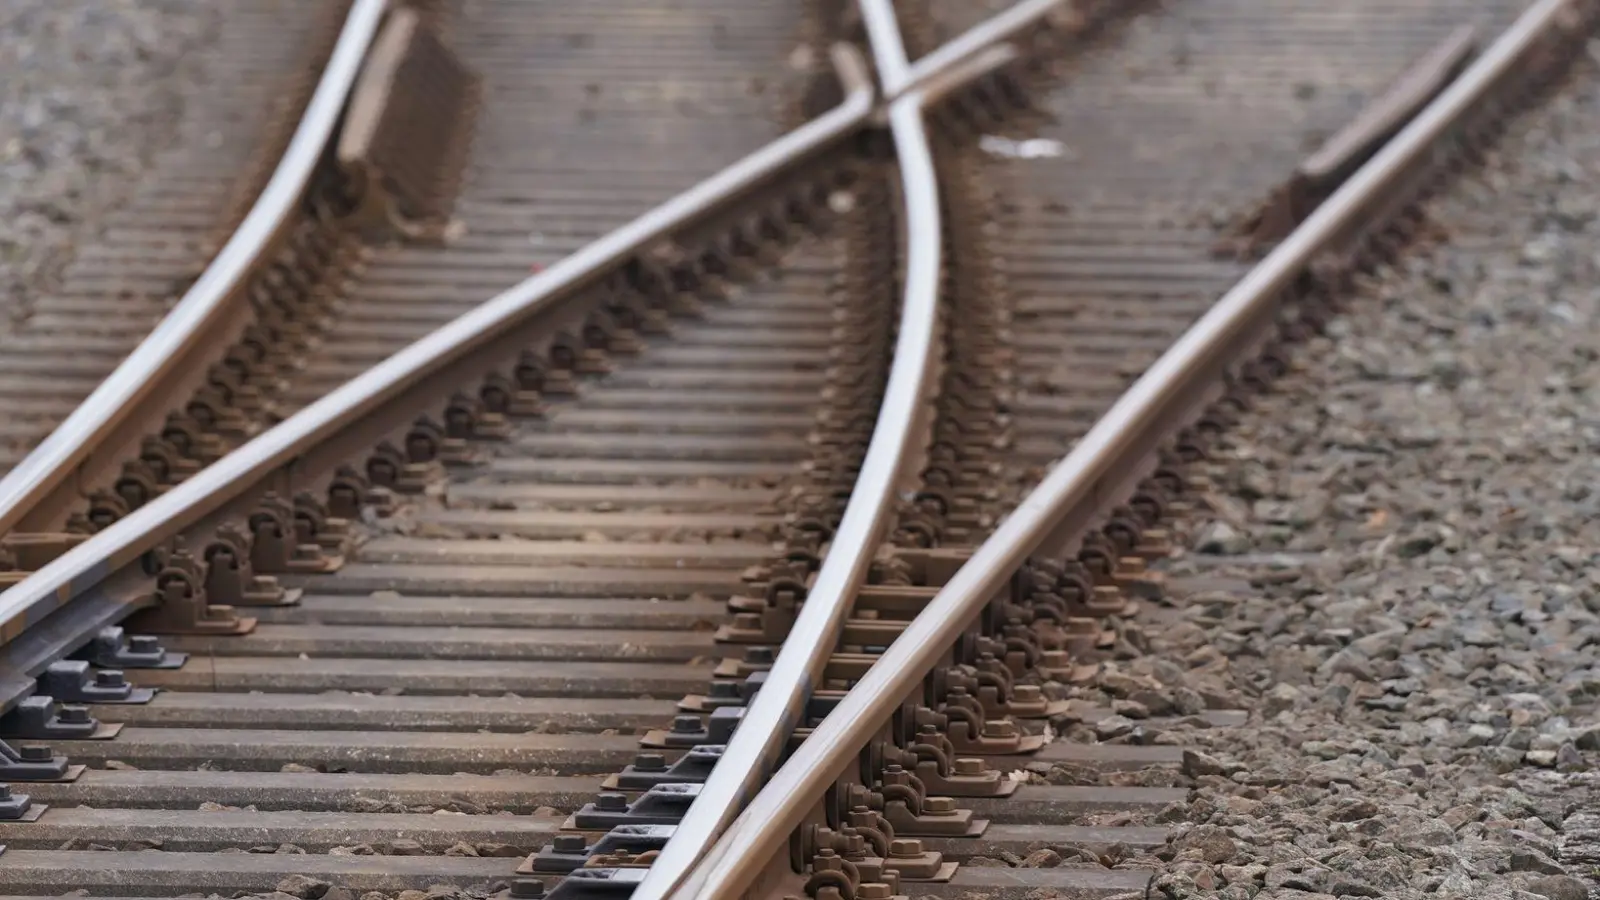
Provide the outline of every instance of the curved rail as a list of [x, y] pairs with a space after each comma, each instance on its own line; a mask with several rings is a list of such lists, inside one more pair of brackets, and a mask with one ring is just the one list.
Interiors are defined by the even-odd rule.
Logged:
[[[895, 511], [898, 493], [932, 386], [938, 337], [938, 294], [942, 249], [939, 197], [932, 155], [922, 121], [921, 98], [915, 94], [890, 104], [887, 114], [900, 166], [907, 230], [905, 283], [894, 356], [880, 409], [856, 483], [813, 584], [759, 692], [755, 694], [700, 793], [632, 895], [632, 900], [659, 900], [673, 892], [774, 769], [803, 714], [813, 687], [821, 678]], [[884, 96], [896, 93], [907, 78], [908, 64], [893, 10], [885, 3], [862, 3]]]
[[61, 487], [116, 427], [126, 421], [157, 389], [161, 379], [178, 370], [189, 353], [201, 344], [207, 330], [236, 305], [229, 302], [268, 256], [290, 221], [337, 126], [390, 0], [356, 0], [311, 100], [276, 170], [244, 220], [190, 289], [152, 331], [54, 431], [0, 481], [0, 536], [12, 530], [51, 492]]
[[1028, 557], [1042, 548], [1058, 549], [1081, 536], [1093, 519], [1132, 488], [1152, 454], [1177, 423], [1197, 413], [1230, 361], [1270, 322], [1283, 292], [1319, 255], [1339, 245], [1373, 209], [1388, 201], [1402, 180], [1432, 153], [1435, 143], [1466, 115], [1477, 99], [1506, 77], [1577, 6], [1573, 0], [1539, 0], [1446, 90], [1229, 292], [1138, 380], [971, 557], [767, 783], [673, 895], [674, 900], [733, 900], [778, 853], [815, 801], [849, 765], [909, 692], [915, 690], [940, 657]]
[[[12, 640], [27, 626], [89, 590], [154, 547], [202, 519], [294, 459], [501, 334], [596, 281], [643, 250], [687, 224], [721, 211], [789, 168], [854, 133], [873, 114], [873, 92], [865, 65], [853, 50], [841, 47], [834, 57], [846, 86], [846, 97], [836, 108], [756, 152], [421, 338], [72, 549], [0, 595], [0, 642]], [[0, 695], [0, 710], [11, 699]]]

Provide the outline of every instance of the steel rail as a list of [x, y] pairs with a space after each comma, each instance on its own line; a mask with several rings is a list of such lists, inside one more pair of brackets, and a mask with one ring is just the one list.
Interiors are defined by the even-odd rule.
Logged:
[[12, 530], [51, 492], [62, 486], [115, 428], [127, 420], [144, 401], [152, 399], [162, 379], [182, 367], [186, 356], [200, 345], [208, 328], [234, 309], [239, 290], [269, 255], [291, 220], [334, 133], [390, 0], [355, 0], [311, 100], [277, 168], [243, 221], [190, 289], [146, 337], [60, 425], [0, 481], [0, 536]]
[[618, 266], [683, 227], [727, 208], [761, 185], [851, 135], [873, 115], [875, 97], [865, 65], [855, 50], [841, 46], [833, 55], [847, 90], [844, 100], [829, 112], [762, 148], [409, 345], [74, 548], [0, 595], [0, 635], [6, 642], [29, 626], [223, 505], [281, 467], [447, 365], [614, 270]]
[[[632, 900], [661, 900], [671, 894], [773, 771], [803, 715], [813, 688], [820, 681], [895, 512], [899, 493], [933, 387], [938, 337], [938, 294], [942, 257], [942, 227], [935, 168], [922, 117], [921, 96], [913, 94], [888, 105], [888, 121], [898, 158], [906, 224], [905, 277], [896, 345], [878, 416], [850, 498], [811, 587], [761, 689], [754, 696], [697, 797], [631, 896]], [[893, 10], [886, 1], [861, 3], [884, 96], [897, 90], [908, 74], [907, 59]]]
[[1069, 0], [1023, 0], [1015, 5], [981, 22], [929, 53], [910, 63], [903, 73], [902, 80], [893, 91], [886, 91], [885, 96], [890, 101], [914, 90], [927, 94], [926, 88], [930, 82], [956, 67], [972, 61], [974, 57], [993, 52], [994, 48], [1029, 29], [1039, 21], [1069, 8]]
[[1080, 537], [1095, 517], [1131, 488], [1149, 454], [1157, 449], [1175, 420], [1193, 414], [1218, 381], [1238, 347], [1269, 322], [1284, 291], [1319, 255], [1339, 245], [1369, 210], [1390, 200], [1399, 183], [1472, 107], [1476, 100], [1505, 77], [1580, 0], [1538, 0], [1470, 67], [1208, 311], [1127, 392], [982, 545], [772, 777], [673, 896], [674, 900], [731, 900], [742, 895], [760, 871], [781, 852], [807, 812], [914, 689], [1027, 558], [1042, 548], [1057, 549]]

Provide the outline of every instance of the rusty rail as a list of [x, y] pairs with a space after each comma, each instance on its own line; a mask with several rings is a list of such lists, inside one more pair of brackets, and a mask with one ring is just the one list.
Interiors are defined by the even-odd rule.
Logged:
[[1268, 329], [1287, 289], [1323, 254], [1340, 251], [1375, 213], [1389, 212], [1406, 179], [1427, 163], [1437, 143], [1465, 120], [1478, 101], [1539, 52], [1543, 40], [1571, 27], [1586, 0], [1539, 0], [1457, 79], [1413, 119], [1229, 292], [1139, 379], [972, 556], [780, 768], [671, 896], [675, 900], [730, 900], [743, 894], [774, 858], [778, 858], [814, 801], [852, 764], [875, 733], [1025, 561], [1036, 552], [1069, 549], [1107, 509], [1121, 500], [1152, 467], [1154, 451], [1180, 426], [1197, 415], [1220, 389], [1226, 369]]

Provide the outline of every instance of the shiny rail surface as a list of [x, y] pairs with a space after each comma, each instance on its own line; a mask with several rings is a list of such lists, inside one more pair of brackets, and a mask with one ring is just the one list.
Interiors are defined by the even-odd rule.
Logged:
[[[509, 322], [589, 283], [676, 229], [742, 198], [747, 192], [864, 124], [874, 108], [858, 64], [842, 49], [835, 56], [848, 91], [839, 108], [554, 266], [424, 339], [97, 534], [0, 597], [10, 623], [30, 623], [61, 600], [88, 594], [105, 604], [99, 581], [137, 559], [162, 541], [193, 524], [268, 473], [460, 356]], [[919, 422], [926, 424], [925, 402], [935, 361], [935, 306], [940, 268], [940, 223], [930, 155], [922, 129], [921, 95], [903, 95], [887, 109], [890, 127], [900, 154], [910, 236], [902, 328], [888, 381], [885, 415], [873, 432], [860, 479], [820, 573], [799, 628], [819, 634], [814, 642], [788, 642], [787, 659], [801, 659], [798, 674], [785, 676], [785, 657], [731, 749], [735, 759], [747, 744], [769, 757], [782, 748], [794, 726], [792, 709], [803, 700], [839, 630], [883, 535]], [[731, 800], [748, 794], [771, 765], [719, 768]], [[903, 49], [882, 56], [883, 94], [898, 92], [907, 75]], [[699, 804], [719, 819], [701, 839], [707, 841], [738, 807]], [[892, 19], [876, 23], [875, 43], [898, 42]], [[679, 840], [688, 863], [699, 855], [693, 845]], [[762, 729], [764, 715], [774, 720]]]
[[867, 22], [879, 79], [879, 96], [894, 97], [886, 109], [900, 172], [907, 227], [904, 295], [898, 318], [899, 333], [880, 410], [856, 484], [802, 608], [761, 689], [753, 699], [696, 800], [632, 896], [637, 900], [652, 900], [670, 895], [771, 773], [803, 715], [814, 685], [818, 684], [890, 522], [919, 437], [919, 422], [926, 426], [928, 396], [933, 384], [939, 339], [938, 300], [942, 242], [939, 195], [919, 95], [900, 93], [907, 77], [906, 53], [890, 6], [873, 4]]
[[[23, 893], [320, 892], [398, 892], [437, 884], [516, 898], [801, 896], [859, 881], [857, 897], [1106, 897], [1146, 886], [1157, 849], [1172, 836], [1155, 811], [1182, 798], [1178, 745], [1099, 738], [1089, 724], [1115, 710], [1065, 702], [1085, 664], [1114, 653], [1111, 625], [1164, 614], [1161, 576], [1140, 574], [1195, 489], [1168, 488], [1200, 417], [1272, 369], [1246, 360], [1306, 307], [1289, 287], [1337, 275], [1441, 162], [1433, 146], [1465, 129], [1483, 88], [1517, 70], [1583, 1], [1540, 2], [1458, 79], [1434, 63], [1465, 61], [1460, 0], [1414, 0], [1387, 39], [1348, 53], [1352, 19], [1301, 0], [1273, 16], [1232, 0], [1202, 0], [1137, 18], [1098, 0], [1023, 2], [975, 26], [970, 6], [936, 27], [926, 12], [947, 3], [836, 0], [807, 7], [701, 0], [619, 21], [616, 10], [441, 2], [420, 5], [409, 25], [484, 73], [491, 96], [452, 229], [366, 235], [333, 271], [317, 343], [287, 351], [302, 371], [274, 413], [288, 418], [113, 522], [0, 597], [16, 636], [0, 655], [0, 753], [25, 740], [0, 811], [0, 884]], [[1446, 53], [1423, 57], [1434, 102], [1254, 271], [1220, 253], [1167, 191], [1217, 186], [1231, 212], [1258, 197], [1268, 173], [1228, 180], [1266, 142], [1282, 172], [1389, 69], [1451, 28]], [[117, 640], [37, 682], [42, 664], [128, 614], [189, 662], [128, 672], [142, 702], [93, 693]], [[1305, 51], [1321, 104], [1286, 128], [1271, 83], [1289, 55], [1244, 56], [1236, 47], [1267, 36]], [[1172, 172], [1126, 154], [1122, 126], [1173, 156], [1213, 140], [1238, 149]], [[1081, 153], [1045, 166], [1012, 156], [1040, 113], [1057, 117], [1042, 131]], [[800, 81], [806, 98], [769, 119], [765, 79]], [[636, 218], [673, 190], [800, 121], [808, 123]], [[1162, 41], [1193, 30], [1213, 35], [1191, 71]], [[1239, 724], [1243, 713], [1204, 702], [1182, 714], [1211, 728]], [[1362, 138], [1330, 154], [1346, 174], [1381, 141]], [[55, 734], [37, 734], [53, 687], [65, 688]], [[1019, 507], [1012, 493], [1071, 448]], [[236, 601], [250, 628], [205, 618]], [[1133, 36], [1079, 36], [1126, 17]], [[1164, 709], [1135, 726], [1166, 730]]]
[[0, 595], [0, 632], [10, 637], [67, 602], [93, 590], [106, 577], [227, 502], [344, 429], [361, 423], [366, 416], [520, 321], [554, 305], [676, 229], [727, 206], [823, 148], [831, 146], [858, 128], [873, 113], [872, 93], [859, 62], [844, 50], [835, 57], [848, 88], [846, 100], [836, 109], [740, 161], [432, 333], [350, 381], [165, 494], [95, 535]]
[[[0, 595], [0, 635], [9, 640], [65, 602], [95, 588], [102, 579], [221, 506], [271, 473], [451, 362], [460, 359], [489, 338], [593, 282], [663, 236], [722, 209], [865, 124], [875, 108], [860, 65], [841, 49], [834, 60], [850, 91], [840, 107], [536, 275], [373, 367], [207, 469], [76, 547]], [[940, 265], [936, 254], [918, 256], [907, 291], [916, 290], [923, 303]], [[901, 435], [872, 456], [874, 472], [887, 473], [901, 464], [907, 438]], [[848, 520], [865, 535], [882, 529], [880, 498], [869, 502]], [[926, 358], [897, 380], [895, 390], [910, 398], [925, 390]], [[841, 577], [839, 597], [850, 593], [843, 586], [859, 578], [863, 558], [828, 570], [826, 585]], [[909, 67], [890, 59], [884, 94], [898, 93], [911, 76]], [[926, 194], [907, 194], [919, 210], [936, 208], [936, 202]], [[369, 43], [378, 9], [357, 21]], [[1010, 35], [1012, 28], [990, 34], [988, 29], [974, 29], [994, 40]], [[954, 71], [971, 54], [967, 52], [944, 63]], [[914, 235], [925, 244], [931, 233], [918, 224]], [[340, 72], [359, 67], [359, 57], [340, 65]], [[21, 699], [7, 691], [0, 708]], [[947, 74], [924, 67], [925, 78]], [[875, 473], [871, 484], [888, 487]]]
[[1152, 454], [1183, 425], [1193, 420], [1216, 395], [1227, 368], [1252, 348], [1271, 321], [1292, 282], [1329, 251], [1340, 250], [1415, 169], [1481, 99], [1538, 48], [1540, 40], [1569, 25], [1578, 5], [1570, 0], [1538, 0], [1430, 104], [1223, 297], [1153, 365], [971, 556], [842, 700], [776, 772], [672, 896], [681, 900], [729, 900], [742, 895], [781, 850], [813, 802], [857, 757], [862, 748], [1031, 554], [1069, 550], [1097, 519], [1122, 500], [1153, 467]]
[[[286, 152], [260, 197], [210, 265], [160, 323], [56, 429], [15, 467], [0, 478], [0, 536], [15, 529], [48, 494], [70, 484], [75, 469], [100, 447], [101, 441], [151, 399], [164, 377], [186, 365], [186, 359], [221, 316], [238, 314], [239, 289], [269, 257], [310, 185], [312, 175], [332, 137], [389, 0], [359, 0], [352, 6], [332, 56]], [[153, 401], [165, 406], [169, 398], [157, 396]], [[0, 625], [0, 633], [14, 634]]]

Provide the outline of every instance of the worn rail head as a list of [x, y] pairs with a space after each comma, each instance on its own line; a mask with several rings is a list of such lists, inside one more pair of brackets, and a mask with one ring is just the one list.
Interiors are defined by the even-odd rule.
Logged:
[[162, 380], [185, 365], [185, 360], [204, 340], [209, 328], [235, 310], [240, 290], [259, 267], [270, 261], [310, 184], [325, 150], [333, 136], [367, 54], [389, 5], [389, 0], [355, 0], [308, 107], [272, 177], [241, 224], [190, 289], [152, 331], [92, 393], [54, 431], [0, 481], [0, 537], [17, 527], [46, 496], [67, 484], [104, 439], [160, 388]]
[[1216, 392], [1228, 365], [1265, 330], [1291, 283], [1326, 252], [1342, 250], [1345, 241], [1375, 209], [1383, 209], [1408, 176], [1429, 158], [1437, 142], [1468, 116], [1478, 98], [1497, 87], [1554, 32], [1571, 27], [1579, 8], [1593, 0], [1539, 0], [1455, 81], [1243, 279], [1147, 371], [972, 556], [780, 768], [671, 896], [675, 900], [731, 900], [742, 895], [784, 847], [813, 804], [857, 758], [876, 732], [1032, 554], [1067, 549], [1084, 535], [1093, 521], [1124, 496], [1148, 470], [1151, 456], [1176, 427], [1199, 413]]

